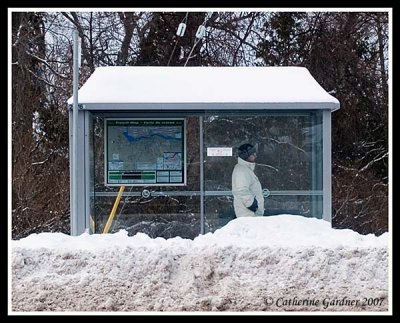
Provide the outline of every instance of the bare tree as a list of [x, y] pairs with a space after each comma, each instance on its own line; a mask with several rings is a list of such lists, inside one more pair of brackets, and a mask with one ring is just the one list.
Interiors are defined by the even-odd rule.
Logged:
[[388, 211], [387, 207], [388, 147], [388, 117], [387, 85], [385, 61], [387, 60], [387, 13], [359, 13], [355, 12], [335, 13], [294, 13], [287, 12], [273, 14], [270, 20], [265, 24], [267, 39], [259, 44], [259, 55], [270, 65], [300, 64], [306, 66], [323, 87], [332, 93], [341, 103], [342, 109], [333, 114], [333, 179], [334, 183], [333, 198], [334, 213], [333, 224], [338, 227], [351, 228], [362, 233], [381, 233], [387, 230]]
[[[84, 83], [96, 67], [129, 65], [184, 66], [256, 66], [285, 65], [306, 66], [321, 85], [339, 99], [342, 109], [333, 114], [333, 184], [334, 226], [351, 228], [363, 233], [381, 233], [387, 230], [388, 136], [387, 128], [388, 114], [388, 14], [383, 12], [208, 12], [16, 12], [12, 14], [12, 105], [13, 237], [21, 237], [31, 232], [47, 229], [69, 232], [68, 110], [66, 102], [72, 92], [72, 32], [76, 27], [82, 40], [82, 66], [80, 70], [80, 84]], [[181, 37], [175, 34], [181, 22], [186, 23], [186, 32]], [[195, 38], [200, 25], [206, 30], [203, 38]]]

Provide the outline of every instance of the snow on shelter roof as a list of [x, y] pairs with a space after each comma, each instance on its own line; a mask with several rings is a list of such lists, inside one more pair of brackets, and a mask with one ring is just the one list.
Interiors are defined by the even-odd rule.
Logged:
[[[245, 108], [268, 109], [329, 109], [333, 111], [339, 108], [339, 101], [324, 90], [313, 77], [305, 67], [183, 67], [116, 66], [112, 67], [98, 67], [78, 92], [78, 103], [84, 105], [84, 109], [176, 109], [241, 109]], [[73, 104], [72, 96], [67, 103]]]

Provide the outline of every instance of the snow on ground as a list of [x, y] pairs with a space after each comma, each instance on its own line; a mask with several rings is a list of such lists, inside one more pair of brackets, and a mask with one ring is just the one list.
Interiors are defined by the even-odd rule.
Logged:
[[141, 232], [130, 238], [126, 231], [110, 234], [85, 234], [75, 237], [59, 233], [33, 234], [25, 238], [11, 242], [12, 254], [12, 312], [41, 311], [74, 312], [99, 311], [138, 312], [156, 311], [203, 312], [213, 311], [246, 312], [316, 311], [329, 312], [345, 311], [380, 312], [388, 311], [388, 232], [378, 237], [371, 235], [361, 235], [351, 230], [332, 229], [327, 221], [290, 215], [277, 216], [235, 219], [218, 231], [200, 236], [193, 240], [179, 238], [167, 239], [160, 238], [152, 239]]

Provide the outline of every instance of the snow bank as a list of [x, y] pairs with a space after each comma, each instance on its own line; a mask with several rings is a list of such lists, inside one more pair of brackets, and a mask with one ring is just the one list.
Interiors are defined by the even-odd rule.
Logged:
[[178, 238], [168, 239], [159, 238], [153, 239], [140, 233], [130, 238], [126, 231], [104, 235], [84, 235], [73, 237], [59, 233], [33, 234], [26, 238], [12, 242], [12, 310], [17, 311], [174, 311], [329, 311], [388, 311], [388, 234], [363, 236], [353, 231], [332, 229], [327, 221], [290, 215], [281, 215], [270, 217], [236, 219], [214, 233], [209, 233], [192, 240]]

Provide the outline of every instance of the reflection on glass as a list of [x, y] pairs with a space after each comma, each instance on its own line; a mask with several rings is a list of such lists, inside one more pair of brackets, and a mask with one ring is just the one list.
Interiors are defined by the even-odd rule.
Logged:
[[[231, 178], [233, 169], [237, 161], [237, 148], [244, 143], [250, 143], [257, 146], [257, 156], [255, 172], [264, 188], [269, 190], [270, 195], [265, 198], [265, 216], [280, 214], [296, 214], [309, 217], [322, 218], [322, 113], [317, 111], [252, 111], [244, 110], [240, 112], [209, 112], [203, 116], [203, 155], [200, 159], [200, 116], [186, 116], [186, 153], [187, 181], [185, 186], [126, 186], [109, 232], [114, 232], [125, 228], [130, 236], [142, 231], [152, 237], [160, 237], [169, 238], [177, 236], [194, 239], [201, 231], [201, 222], [200, 161], [204, 164], [204, 232], [213, 232], [235, 218], [231, 188]], [[93, 223], [91, 232], [102, 233], [108, 220], [120, 186], [104, 186], [104, 119], [109, 116], [99, 113], [93, 115], [90, 143], [93, 147], [93, 153], [90, 157], [91, 185], [90, 213]], [[110, 117], [120, 117], [117, 113]], [[133, 114], [128, 118], [136, 118]]]
[[[231, 177], [232, 171], [237, 161], [237, 148], [244, 143], [250, 143], [257, 146], [257, 156], [255, 172], [263, 187], [271, 191], [271, 196], [265, 199], [265, 215], [271, 215], [287, 213], [322, 218], [322, 116], [320, 112], [309, 111], [256, 113], [250, 117], [248, 111], [243, 111], [243, 115], [223, 112], [212, 114], [204, 118], [204, 147], [232, 147], [233, 156], [205, 156], [205, 183], [206, 197], [205, 201], [206, 231], [213, 231], [235, 217], [232, 205], [231, 188]], [[207, 194], [215, 195], [209, 198]]]
[[[200, 206], [199, 183], [199, 127], [198, 118], [187, 117], [187, 185], [183, 187], [171, 186], [126, 186], [121, 201], [118, 206], [116, 214], [109, 232], [116, 232], [122, 229], [127, 230], [129, 235], [133, 235], [139, 232], [147, 233], [150, 237], [158, 237], [171, 238], [177, 236], [185, 238], [195, 238], [200, 232]], [[104, 117], [99, 114], [94, 117], [93, 127], [94, 163], [94, 185], [92, 192], [94, 203], [94, 220], [96, 233], [102, 233], [115, 202], [119, 186], [104, 186]]]

